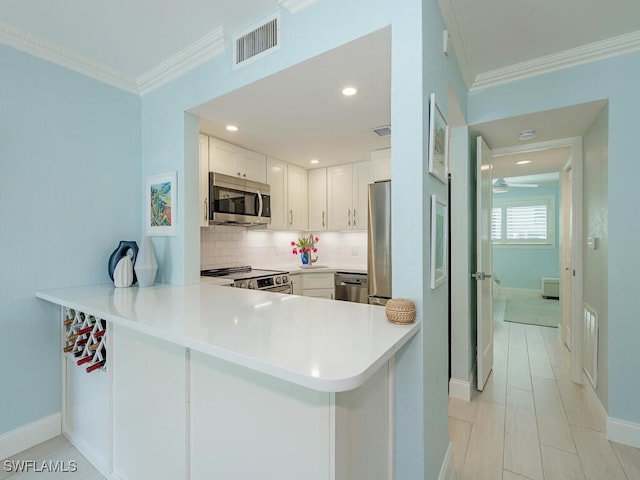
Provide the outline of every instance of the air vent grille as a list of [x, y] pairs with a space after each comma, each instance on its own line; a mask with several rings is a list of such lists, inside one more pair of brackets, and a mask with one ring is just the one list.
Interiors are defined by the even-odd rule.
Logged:
[[270, 53], [279, 46], [279, 22], [277, 16], [256, 27], [236, 38], [235, 43], [235, 47], [234, 66], [240, 66], [265, 54]]
[[372, 129], [372, 132], [379, 137], [384, 138], [382, 137], [387, 137], [391, 135], [391, 128], [390, 124], [385, 126], [377, 127]]

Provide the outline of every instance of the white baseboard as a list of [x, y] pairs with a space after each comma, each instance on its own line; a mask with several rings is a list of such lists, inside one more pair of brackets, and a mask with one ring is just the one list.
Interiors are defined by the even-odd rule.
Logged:
[[451, 378], [449, 381], [449, 397], [451, 397], [467, 401], [471, 401], [471, 394], [472, 390], [471, 386], [471, 382], [459, 380]]
[[450, 441], [441, 467], [441, 470], [437, 480], [452, 480], [454, 477], [454, 467], [455, 467], [453, 459], [453, 447]]
[[57, 413], [1, 435], [0, 436], [0, 459], [5, 459], [61, 434], [61, 413]]
[[625, 421], [610, 417], [608, 417], [607, 422], [606, 433], [607, 439], [615, 442], [634, 447], [640, 448], [640, 424]]
[[64, 428], [63, 434], [76, 449], [80, 453], [106, 478], [109, 478], [109, 469], [104, 457], [104, 455], [100, 455], [84, 440], [65, 429]]

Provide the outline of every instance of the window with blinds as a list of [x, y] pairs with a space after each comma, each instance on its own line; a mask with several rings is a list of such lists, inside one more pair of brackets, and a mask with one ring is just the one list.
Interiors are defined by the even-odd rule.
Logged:
[[513, 245], [527, 245], [536, 244], [548, 246], [555, 244], [554, 211], [554, 197], [542, 197], [538, 198], [513, 200], [501, 200], [494, 203], [492, 214], [492, 239], [494, 244]]

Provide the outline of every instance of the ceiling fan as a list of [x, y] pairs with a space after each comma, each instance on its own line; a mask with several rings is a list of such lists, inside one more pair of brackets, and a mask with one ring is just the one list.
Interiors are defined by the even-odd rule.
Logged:
[[495, 180], [493, 184], [493, 193], [505, 193], [511, 188], [534, 188], [538, 187], [538, 184], [520, 183], [511, 183], [506, 181], [505, 178], [502, 177]]

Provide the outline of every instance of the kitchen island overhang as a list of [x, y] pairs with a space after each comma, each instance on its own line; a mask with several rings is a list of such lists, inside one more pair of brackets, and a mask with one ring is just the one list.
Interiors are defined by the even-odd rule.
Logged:
[[[388, 322], [381, 307], [201, 284], [183, 287], [166, 285], [142, 288], [117, 289], [108, 284], [37, 292], [37, 297], [62, 306], [62, 316], [79, 312], [106, 321], [108, 360], [103, 370], [87, 374], [70, 353], [63, 354], [63, 433], [108, 478], [196, 478], [245, 478], [249, 473], [265, 478], [311, 478], [326, 479], [359, 478], [392, 479], [393, 452], [394, 354], [420, 330], [420, 324], [396, 325]], [[167, 462], [149, 467], [160, 451]], [[150, 436], [148, 431], [157, 429], [157, 420], [165, 427]]]

